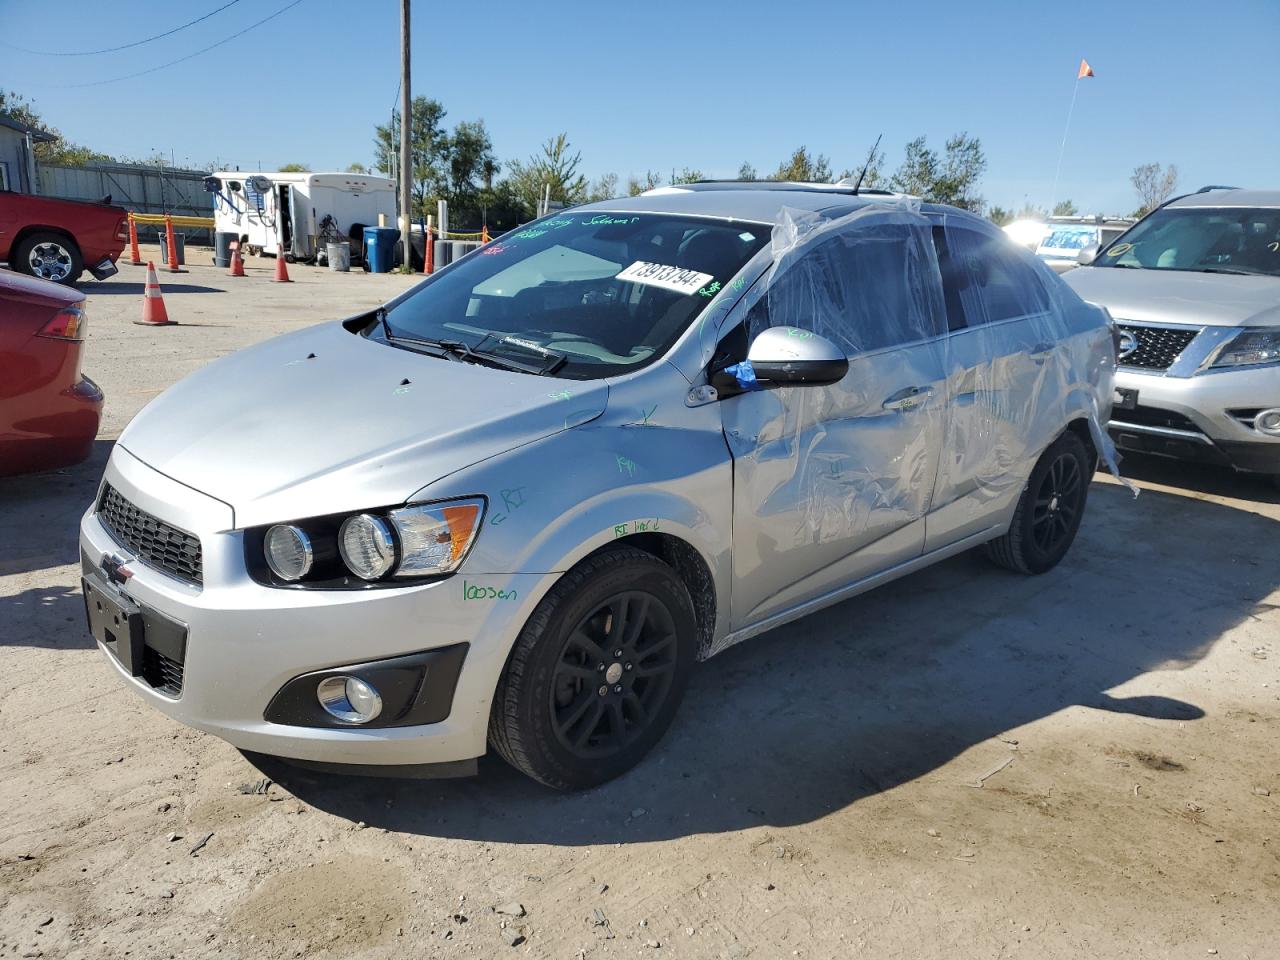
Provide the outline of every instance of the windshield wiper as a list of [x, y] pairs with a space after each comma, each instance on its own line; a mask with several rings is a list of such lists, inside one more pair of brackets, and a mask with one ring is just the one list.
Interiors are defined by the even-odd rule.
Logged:
[[464, 362], [468, 362], [536, 375], [541, 375], [551, 372], [556, 368], [546, 364], [538, 365], [487, 351], [477, 349], [460, 340], [421, 338], [389, 333], [386, 338], [389, 343], [400, 345], [410, 348], [422, 348], [417, 352], [427, 352], [431, 355]]
[[[547, 362], [539, 372], [546, 374], [551, 374], [557, 371], [568, 361], [568, 357], [565, 353], [551, 349], [525, 339], [509, 336], [502, 336], [497, 339], [500, 344], [513, 346], [533, 353], [543, 358]], [[481, 343], [493, 334], [487, 334]]]
[[1239, 268], [1217, 267], [1198, 268], [1196, 272], [1237, 275], [1255, 275], [1270, 276], [1267, 272]]

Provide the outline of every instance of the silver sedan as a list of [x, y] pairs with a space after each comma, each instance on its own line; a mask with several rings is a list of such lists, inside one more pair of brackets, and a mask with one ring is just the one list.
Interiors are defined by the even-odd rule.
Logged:
[[137, 694], [168, 715], [247, 749], [344, 770], [468, 773], [490, 745], [518, 769], [555, 788], [583, 788], [624, 772], [656, 744], [672, 721], [696, 659], [974, 546], [1020, 573], [1045, 573], [1064, 557], [1082, 520], [1091, 473], [1112, 451], [1103, 431], [1112, 395], [1114, 347], [1109, 319], [979, 217], [897, 196], [859, 194], [842, 185], [702, 183], [555, 213], [490, 243], [372, 313], [305, 329], [212, 363], [152, 402], [123, 433], [80, 530], [89, 625], [112, 666]]

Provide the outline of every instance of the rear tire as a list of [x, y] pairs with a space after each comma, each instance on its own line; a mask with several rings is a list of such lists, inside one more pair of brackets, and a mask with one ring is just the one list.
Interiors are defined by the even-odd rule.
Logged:
[[1074, 540], [1083, 516], [1094, 461], [1081, 439], [1073, 432], [1067, 431], [1047, 449], [1035, 466], [1018, 502], [1009, 531], [1003, 536], [984, 545], [989, 558], [998, 565], [1023, 574], [1041, 574], [1055, 567], [1064, 557]]
[[49, 232], [39, 232], [24, 238], [15, 248], [11, 265], [15, 270], [67, 286], [73, 286], [83, 273], [83, 259], [77, 243], [63, 235]]
[[496, 691], [489, 724], [489, 742], [509, 764], [539, 782], [559, 790], [585, 789], [619, 776], [640, 761], [666, 732], [682, 699], [694, 661], [697, 634], [695, 613], [687, 588], [670, 567], [649, 554], [629, 547], [617, 547], [591, 556], [566, 573], [541, 602], [516, 641]]

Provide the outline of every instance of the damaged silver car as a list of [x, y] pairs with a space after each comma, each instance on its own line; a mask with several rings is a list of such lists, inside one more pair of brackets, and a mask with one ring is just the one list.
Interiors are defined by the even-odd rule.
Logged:
[[151, 403], [123, 433], [80, 531], [89, 626], [123, 680], [160, 711], [247, 749], [346, 771], [467, 774], [489, 746], [518, 769], [555, 788], [584, 788], [621, 774], [647, 754], [671, 724], [695, 663], [750, 637], [975, 546], [1019, 573], [1042, 574], [1063, 559], [1081, 525], [1090, 478], [1100, 457], [1115, 465], [1107, 435], [1115, 351], [1109, 319], [977, 215], [840, 185], [700, 183], [555, 213], [490, 243], [370, 314], [301, 330], [212, 363]]

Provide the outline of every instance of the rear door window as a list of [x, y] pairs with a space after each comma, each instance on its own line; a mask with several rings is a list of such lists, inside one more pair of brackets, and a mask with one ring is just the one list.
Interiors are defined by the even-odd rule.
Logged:
[[941, 229], [946, 239], [938, 248], [939, 263], [943, 278], [950, 329], [959, 329], [961, 317], [953, 314], [957, 308], [963, 314], [963, 326], [971, 327], [1042, 314], [1050, 310], [1048, 295], [1040, 278], [1030, 264], [1023, 261], [1021, 252], [1006, 239], [959, 227], [935, 228], [935, 244]]

